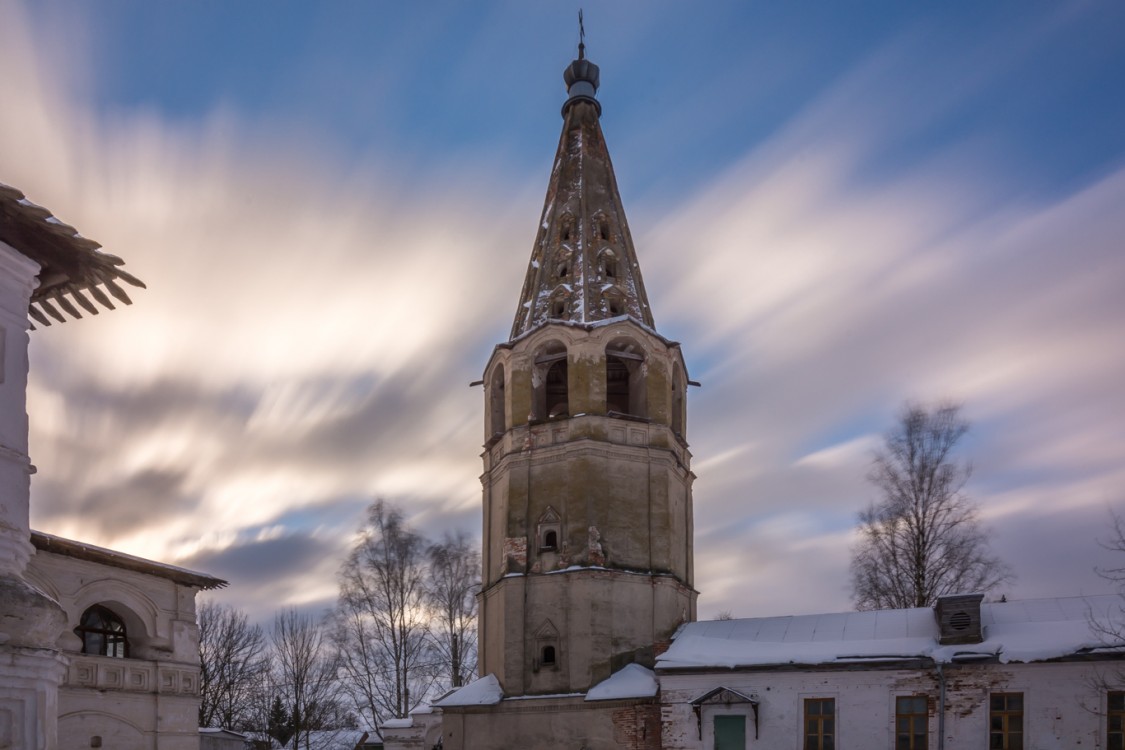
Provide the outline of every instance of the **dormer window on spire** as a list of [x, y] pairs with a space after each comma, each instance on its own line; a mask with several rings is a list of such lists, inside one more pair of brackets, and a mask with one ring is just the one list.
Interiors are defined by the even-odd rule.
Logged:
[[598, 212], [595, 216], [593, 222], [593, 228], [596, 238], [602, 241], [612, 241], [612, 234], [609, 222], [604, 212]]
[[567, 243], [572, 242], [575, 226], [575, 217], [568, 213], [562, 216], [560, 222], [559, 236], [560, 242]]
[[601, 254], [600, 259], [601, 273], [603, 278], [608, 279], [616, 279], [618, 272], [617, 257], [611, 249], [607, 248]]

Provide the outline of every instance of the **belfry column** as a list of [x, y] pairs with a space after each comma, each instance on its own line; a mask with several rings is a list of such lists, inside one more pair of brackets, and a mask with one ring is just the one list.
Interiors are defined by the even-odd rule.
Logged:
[[481, 674], [496, 674], [507, 696], [584, 692], [629, 662], [652, 665], [654, 645], [669, 638], [679, 624], [695, 618], [690, 454], [687, 447], [685, 393], [689, 379], [680, 346], [658, 334], [600, 123], [599, 71], [579, 47], [579, 56], [563, 72], [568, 94], [562, 110], [563, 125], [540, 222], [509, 340], [496, 347], [483, 373], [486, 397], [483, 487], [483, 567], [479, 645]]

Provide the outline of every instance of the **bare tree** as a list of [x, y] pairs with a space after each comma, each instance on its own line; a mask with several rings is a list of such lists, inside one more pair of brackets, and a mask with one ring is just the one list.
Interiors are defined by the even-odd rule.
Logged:
[[435, 666], [429, 637], [426, 604], [425, 541], [406, 526], [400, 511], [378, 499], [368, 510], [368, 517], [355, 547], [341, 569], [339, 601], [333, 617], [334, 635], [346, 692], [351, 696], [357, 710], [376, 726], [382, 718], [404, 718], [424, 700], [435, 679]]
[[250, 716], [253, 693], [260, 681], [264, 667], [263, 654], [265, 639], [261, 627], [250, 624], [245, 613], [230, 606], [203, 601], [197, 613], [200, 634], [199, 649], [201, 665], [199, 723], [200, 727], [242, 727]]
[[446, 534], [441, 542], [431, 545], [428, 551], [429, 566], [426, 590], [427, 599], [433, 612], [431, 634], [443, 675], [440, 679], [449, 678], [448, 686], [452, 688], [463, 686], [476, 671], [476, 626], [477, 616], [476, 595], [479, 590], [481, 565], [480, 552], [463, 531]]
[[337, 728], [341, 713], [337, 696], [337, 663], [321, 624], [308, 615], [289, 609], [276, 614], [272, 635], [272, 654], [275, 688], [290, 712], [294, 748], [308, 747], [311, 731]]
[[1099, 576], [1113, 584], [1118, 593], [1121, 603], [1115, 605], [1106, 613], [1091, 613], [1090, 620], [1091, 628], [1100, 640], [1107, 646], [1117, 647], [1125, 643], [1125, 516], [1111, 510], [1111, 533], [1109, 539], [1100, 543], [1105, 549], [1118, 553], [1123, 556], [1117, 567], [1100, 568], [1096, 570]]
[[860, 540], [852, 552], [853, 598], [858, 609], [902, 608], [932, 606], [939, 597], [955, 593], [988, 592], [1013, 579], [1010, 569], [989, 551], [988, 536], [979, 523], [976, 504], [960, 492], [971, 473], [971, 466], [953, 456], [954, 447], [970, 428], [956, 404], [941, 404], [931, 409], [915, 404], [905, 404], [896, 427], [885, 436], [883, 448], [877, 451], [868, 478], [882, 492], [882, 498], [860, 513]]

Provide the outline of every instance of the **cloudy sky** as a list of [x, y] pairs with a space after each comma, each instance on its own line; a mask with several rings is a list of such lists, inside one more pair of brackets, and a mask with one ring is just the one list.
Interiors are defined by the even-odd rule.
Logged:
[[[318, 609], [332, 603], [338, 563], [373, 497], [394, 501], [430, 536], [459, 526], [479, 534], [483, 395], [468, 386], [510, 328], [560, 129], [561, 73], [576, 51], [576, 6], [569, 3], [45, 2], [0, 2], [0, 177], [121, 257], [148, 286], [129, 308], [33, 332], [30, 393], [34, 528], [213, 573], [232, 582], [219, 596], [265, 620], [282, 604]], [[856, 513], [875, 496], [864, 479], [873, 449], [905, 399], [960, 401], [974, 428], [963, 445], [976, 470], [968, 488], [1018, 580], [1005, 591], [1017, 598], [1107, 591], [1092, 569], [1109, 561], [1097, 545], [1111, 508], [1125, 509], [1125, 5], [1118, 3], [773, 4], [733, 2], [691, 6], [674, 1], [585, 3], [588, 55], [602, 67], [603, 122], [659, 330], [682, 343], [693, 379], [688, 435], [695, 458], [696, 551], [701, 616], [802, 613], [850, 608], [848, 562]]]

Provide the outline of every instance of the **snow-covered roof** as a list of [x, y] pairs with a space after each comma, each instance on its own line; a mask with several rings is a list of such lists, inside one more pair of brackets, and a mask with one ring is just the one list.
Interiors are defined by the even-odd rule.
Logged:
[[586, 696], [585, 701], [595, 701], [653, 697], [658, 693], [659, 685], [654, 672], [638, 664], [629, 664], [589, 690]]
[[496, 705], [503, 699], [503, 691], [496, 677], [492, 674], [488, 674], [451, 693], [432, 704], [437, 707], [447, 707], [485, 705]]
[[224, 738], [248, 740], [250, 736], [229, 729], [208, 727], [198, 727], [199, 734], [204, 734], [216, 736], [220, 736]]
[[343, 729], [310, 731], [307, 735], [303, 735], [300, 745], [303, 750], [307, 746], [313, 750], [338, 750], [356, 748], [362, 742], [369, 742], [373, 739], [370, 734], [364, 730], [343, 728]]
[[1090, 628], [1090, 617], [1100, 621], [1121, 616], [1122, 599], [1110, 596], [1056, 598], [981, 604], [982, 643], [940, 646], [938, 624], [931, 608], [920, 608], [726, 620], [686, 623], [677, 633], [670, 648], [657, 659], [657, 670], [678, 670], [793, 665], [861, 664], [920, 659], [948, 662], [996, 657], [1001, 663], [1042, 661], [1110, 647], [1125, 648], [1125, 644], [1106, 644]]
[[221, 588], [228, 585], [227, 581], [207, 574], [168, 564], [154, 561], [87, 543], [72, 540], [38, 531], [32, 530], [30, 534], [30, 540], [37, 550], [133, 571], [166, 579], [182, 585], [192, 586], [207, 590]]

